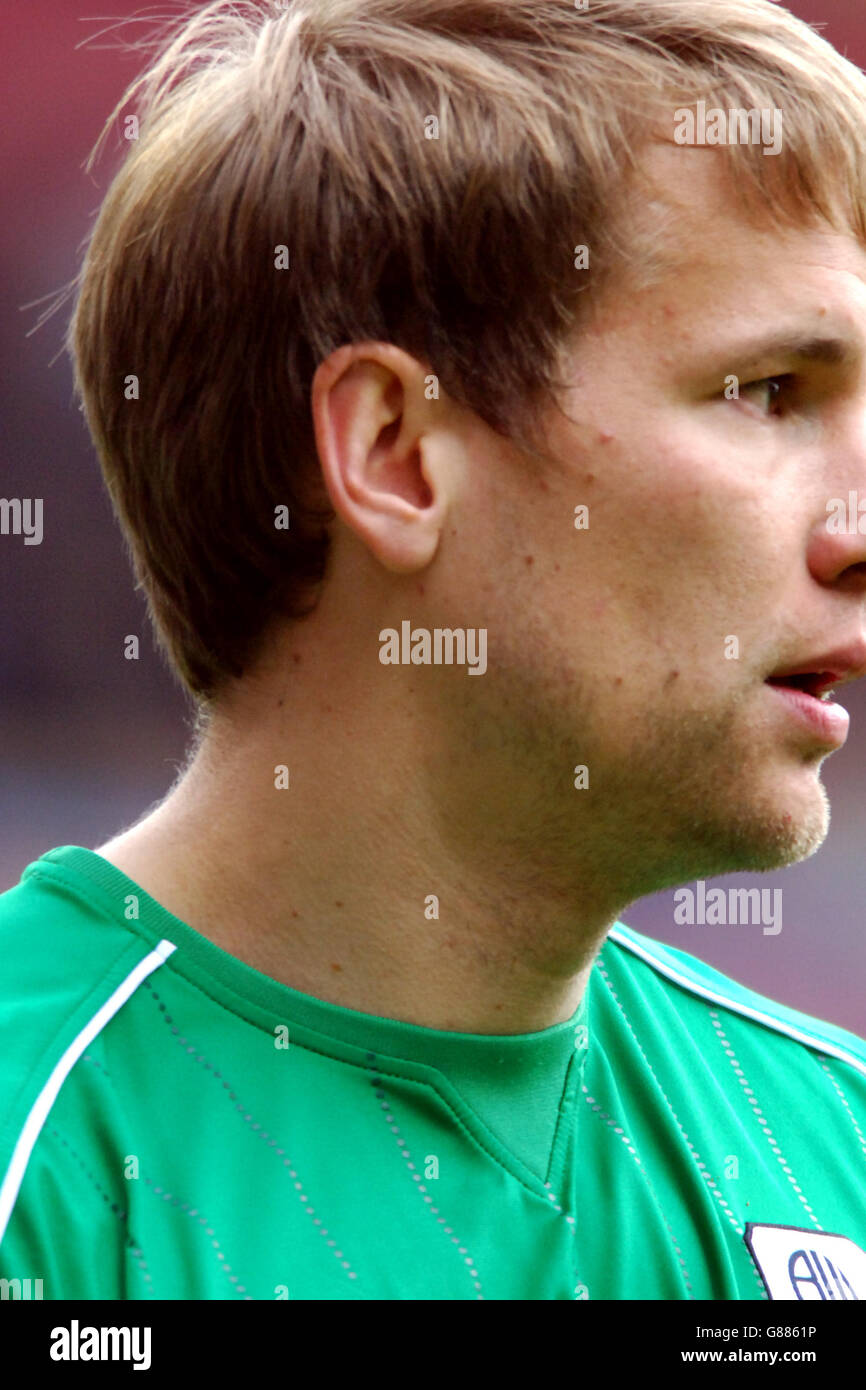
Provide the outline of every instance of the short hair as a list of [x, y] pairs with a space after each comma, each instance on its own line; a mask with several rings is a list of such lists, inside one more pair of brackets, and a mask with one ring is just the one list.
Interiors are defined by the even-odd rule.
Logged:
[[[444, 390], [505, 437], [516, 436], [541, 402], [556, 400], [562, 354], [608, 277], [640, 266], [621, 217], [641, 153], [663, 124], [672, 143], [675, 108], [704, 99], [715, 108], [778, 109], [784, 113], [784, 145], [777, 157], [746, 143], [719, 147], [746, 208], [777, 223], [825, 222], [866, 242], [866, 78], [812, 29], [770, 0], [561, 0], [221, 0], [179, 18], [147, 44], [155, 54], [109, 118], [102, 139], [123, 106], [136, 112], [140, 128], [108, 190], [84, 256], [68, 338], [78, 392], [158, 638], [183, 686], [205, 707], [254, 664], [273, 620], [299, 620], [313, 609], [326, 577], [331, 510], [315, 446], [309, 391], [317, 365], [342, 344], [371, 339], [395, 343], [429, 365]], [[578, 245], [591, 251], [591, 277], [579, 266]], [[289, 528], [274, 525], [279, 507], [288, 508]]]

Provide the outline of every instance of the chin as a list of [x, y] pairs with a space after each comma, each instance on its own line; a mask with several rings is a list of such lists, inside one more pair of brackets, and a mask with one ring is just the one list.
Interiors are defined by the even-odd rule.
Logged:
[[[674, 837], [679, 841], [680, 851], [671, 857], [676, 860], [680, 883], [691, 877], [708, 877], [749, 870], [767, 872], [795, 864], [814, 855], [827, 838], [830, 822], [830, 807], [825, 789], [813, 771], [804, 770], [796, 779], [788, 777], [758, 792], [752, 785], [750, 801], [742, 799], [743, 785], [729, 785], [725, 797], [717, 793], [715, 800], [704, 799], [704, 812], [680, 822]], [[673, 851], [674, 841], [669, 838], [668, 849]]]
[[809, 789], [805, 790], [801, 784], [776, 796], [771, 796], [762, 804], [741, 812], [735, 824], [730, 848], [739, 868], [767, 871], [784, 867], [800, 862], [814, 855], [826, 840], [830, 823], [830, 807], [825, 788], [813, 775]]

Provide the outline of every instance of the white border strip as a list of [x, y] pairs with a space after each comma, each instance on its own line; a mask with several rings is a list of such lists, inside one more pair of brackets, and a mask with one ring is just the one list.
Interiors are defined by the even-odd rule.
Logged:
[[616, 942], [640, 957], [663, 975], [692, 992], [742, 1015], [764, 1024], [808, 1046], [844, 1061], [866, 1076], [866, 1064], [837, 1044], [810, 1036], [786, 1021], [764, 1013], [696, 982], [660, 960], [650, 952], [614, 928], [608, 933]]
[[0, 1189], [0, 1243], [4, 1237], [33, 1148], [61, 1088], [71, 1069], [90, 1043], [130, 997], [142, 981], [163, 963], [177, 949], [174, 944], [163, 938], [152, 951], [137, 964], [79, 1033], [56, 1064], [30, 1111], [18, 1139]]

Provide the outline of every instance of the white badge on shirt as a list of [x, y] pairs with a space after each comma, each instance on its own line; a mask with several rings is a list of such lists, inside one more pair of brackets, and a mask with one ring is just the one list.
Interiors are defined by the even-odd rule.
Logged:
[[842, 1235], [817, 1232], [809, 1229], [778, 1225], [748, 1223], [745, 1232], [745, 1239], [771, 1300], [804, 1301], [866, 1301], [866, 1252], [852, 1240]]

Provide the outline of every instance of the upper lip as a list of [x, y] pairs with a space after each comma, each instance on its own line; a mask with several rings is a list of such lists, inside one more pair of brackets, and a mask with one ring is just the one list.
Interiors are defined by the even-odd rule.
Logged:
[[779, 681], [788, 677], [801, 676], [815, 677], [807, 685], [811, 693], [820, 694], [837, 686], [855, 681], [866, 675], [866, 639], [850, 646], [823, 653], [800, 661], [773, 672], [767, 679]]

